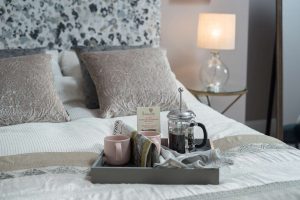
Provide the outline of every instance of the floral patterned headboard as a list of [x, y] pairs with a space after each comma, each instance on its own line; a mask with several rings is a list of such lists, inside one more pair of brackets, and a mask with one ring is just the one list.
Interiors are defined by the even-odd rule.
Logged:
[[47, 47], [57, 49], [69, 49], [71, 46], [78, 45], [92, 46], [97, 45], [146, 45], [159, 46], [160, 12], [160, 0], [0, 0], [0, 31], [0, 49], [13, 48], [24, 48]]

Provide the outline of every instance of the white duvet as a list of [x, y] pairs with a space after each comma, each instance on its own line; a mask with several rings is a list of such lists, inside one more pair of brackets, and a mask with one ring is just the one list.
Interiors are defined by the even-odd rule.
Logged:
[[[0, 173], [0, 199], [171, 199], [175, 198], [198, 199], [300, 199], [300, 154], [298, 150], [283, 145], [254, 144], [233, 149], [226, 153], [235, 161], [234, 165], [221, 168], [220, 175], [220, 185], [162, 185], [120, 184], [116, 185], [92, 184], [86, 176], [88, 169], [80, 167], [53, 167]], [[39, 152], [99, 152], [103, 147], [103, 137], [112, 134], [114, 121], [120, 119], [132, 127], [136, 127], [136, 116], [132, 116], [110, 119], [103, 119], [95, 118], [97, 112], [87, 110], [75, 103], [66, 105], [73, 121], [66, 123], [35, 123], [18, 125], [0, 128], [0, 156]], [[238, 135], [261, 134], [249, 128], [214, 111], [210, 108], [201, 104], [187, 92], [184, 97], [189, 106], [197, 115], [196, 121], [205, 124], [210, 139], [213, 140], [227, 136]], [[162, 135], [167, 137], [167, 125], [166, 112], [161, 112]], [[200, 136], [199, 130], [195, 128], [196, 136]]]

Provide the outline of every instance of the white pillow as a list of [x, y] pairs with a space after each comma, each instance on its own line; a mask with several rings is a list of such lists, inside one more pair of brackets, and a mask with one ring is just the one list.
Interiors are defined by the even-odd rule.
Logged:
[[73, 51], [65, 51], [61, 53], [61, 55], [60, 64], [63, 76], [71, 76], [82, 79], [82, 74], [81, 72], [79, 60], [75, 52]]
[[51, 55], [51, 62], [52, 70], [54, 78], [58, 77], [62, 77], [63, 76], [59, 65], [59, 54], [57, 50], [47, 50], [46, 53], [47, 54]]
[[57, 65], [59, 69], [61, 76], [59, 77], [55, 77], [54, 80], [55, 87], [58, 94], [60, 98], [64, 105], [68, 104], [69, 103], [80, 102], [84, 102], [84, 96], [82, 86], [82, 78], [80, 66], [79, 61], [75, 52], [71, 51], [63, 51], [63, 52], [55, 54], [54, 57], [57, 58]]
[[60, 99], [63, 103], [64, 104], [72, 102], [84, 102], [84, 97], [83, 93], [81, 80], [77, 78], [73, 77], [68, 77], [70, 76], [64, 77], [63, 76], [59, 78], [56, 78], [54, 82], [56, 90], [60, 98]]

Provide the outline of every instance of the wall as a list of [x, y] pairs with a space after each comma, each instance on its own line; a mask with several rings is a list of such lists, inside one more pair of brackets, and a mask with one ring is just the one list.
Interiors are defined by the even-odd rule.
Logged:
[[274, 49], [275, 33], [275, 28], [276, 0], [251, 0], [249, 8], [249, 28], [248, 65], [247, 82], [248, 92], [246, 104], [246, 117], [247, 125], [251, 126], [251, 127], [263, 132], [265, 131], [269, 96], [270, 82]]
[[[236, 49], [231, 51], [222, 51], [221, 54], [223, 60], [227, 65], [230, 71], [230, 84], [237, 85], [244, 88], [246, 84], [247, 62], [248, 25], [249, 0], [166, 0], [162, 0], [161, 33], [161, 46], [168, 50], [168, 56], [172, 67], [179, 80], [183, 82], [187, 86], [193, 86], [199, 84], [199, 71], [201, 67], [206, 64], [209, 54], [207, 50], [197, 48], [196, 44], [197, 36], [198, 15], [202, 12], [236, 13], [237, 17]], [[235, 119], [241, 122], [245, 122], [245, 97], [242, 97], [226, 114], [227, 116]], [[212, 99], [213, 107], [218, 110], [222, 110], [224, 108], [232, 101], [233, 97], [216, 97]]]
[[[270, 83], [271, 72], [275, 34], [275, 26], [276, 0], [250, 0], [249, 19], [249, 38], [248, 61], [248, 79], [247, 83], [249, 91], [248, 93], [246, 105], [246, 117], [247, 125], [260, 131], [264, 131], [268, 105], [268, 98]], [[300, 38], [299, 40], [300, 26], [297, 21], [300, 17], [300, 2], [292, 0], [284, 0], [283, 3], [283, 85], [283, 118], [284, 124], [295, 123], [300, 113], [300, 93], [299, 89], [300, 81], [299, 77], [300, 71], [299, 65], [300, 61], [299, 53], [300, 51]]]
[[283, 120], [284, 124], [292, 123], [296, 122], [297, 118], [300, 114], [300, 88], [299, 90], [300, 82], [300, 58], [299, 54], [300, 50], [300, 41], [299, 37], [300, 33], [300, 26], [299, 22], [300, 16], [299, 9], [300, 11], [300, 2], [292, 0], [284, 0], [283, 3], [283, 96]]

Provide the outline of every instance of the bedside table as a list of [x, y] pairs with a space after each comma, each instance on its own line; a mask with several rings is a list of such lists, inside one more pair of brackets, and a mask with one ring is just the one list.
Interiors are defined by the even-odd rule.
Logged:
[[226, 96], [236, 96], [236, 97], [221, 113], [223, 114], [235, 104], [241, 97], [247, 93], [247, 89], [245, 87], [233, 86], [232, 86], [228, 85], [230, 86], [225, 86], [225, 88], [220, 91], [216, 92], [208, 91], [204, 88], [198, 87], [187, 87], [188, 90], [202, 103], [203, 103], [201, 99], [200, 98], [201, 96], [205, 96], [207, 101], [207, 105], [211, 107], [212, 107], [210, 99], [211, 96], [221, 96], [219, 97]]

